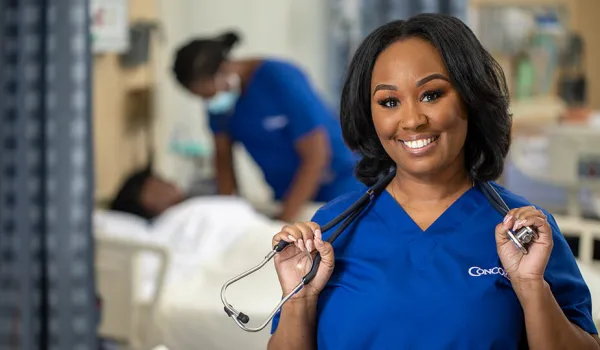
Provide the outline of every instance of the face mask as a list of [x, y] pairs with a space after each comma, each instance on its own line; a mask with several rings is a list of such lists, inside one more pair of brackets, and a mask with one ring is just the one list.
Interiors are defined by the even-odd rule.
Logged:
[[207, 108], [210, 113], [217, 114], [223, 114], [231, 112], [234, 108], [240, 95], [239, 86], [239, 76], [232, 74], [229, 78], [229, 85], [230, 89], [227, 91], [219, 91], [215, 96], [211, 98], [206, 101]]

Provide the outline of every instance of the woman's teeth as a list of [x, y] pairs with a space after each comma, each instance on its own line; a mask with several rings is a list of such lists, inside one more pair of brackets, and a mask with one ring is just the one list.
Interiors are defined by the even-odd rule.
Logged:
[[411, 141], [403, 141], [404, 144], [408, 147], [412, 149], [417, 149], [422, 148], [426, 146], [436, 140], [437, 137], [431, 137], [431, 138], [415, 140]]

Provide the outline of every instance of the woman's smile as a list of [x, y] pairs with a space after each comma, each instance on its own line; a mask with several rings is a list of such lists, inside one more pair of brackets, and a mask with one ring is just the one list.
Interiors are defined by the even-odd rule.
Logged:
[[405, 151], [412, 155], [419, 156], [423, 156], [428, 154], [432, 152], [435, 148], [439, 139], [439, 135], [432, 136], [421, 136], [415, 137], [405, 140], [399, 140], [400, 145], [401, 144]]

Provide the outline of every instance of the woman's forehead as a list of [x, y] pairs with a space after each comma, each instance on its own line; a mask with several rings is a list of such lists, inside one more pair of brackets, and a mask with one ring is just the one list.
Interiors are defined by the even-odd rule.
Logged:
[[417, 38], [411, 38], [393, 43], [381, 53], [377, 60], [373, 70], [373, 80], [386, 79], [408, 79], [417, 80], [428, 74], [437, 73], [447, 74], [446, 68], [441, 56], [433, 45], [424, 40]]

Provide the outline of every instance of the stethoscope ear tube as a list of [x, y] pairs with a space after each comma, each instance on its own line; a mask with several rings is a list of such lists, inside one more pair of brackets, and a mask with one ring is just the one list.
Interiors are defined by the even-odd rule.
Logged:
[[[370, 194], [367, 193], [350, 208], [343, 213], [339, 215], [333, 220], [320, 228], [324, 232], [330, 229], [342, 220], [344, 220], [342, 224], [336, 230], [326, 241], [332, 244], [338, 236], [354, 221], [366, 206], [370, 199]], [[303, 285], [309, 284], [316, 275], [320, 263], [322, 259], [320, 253], [317, 253], [313, 259], [311, 270], [303, 277], [302, 282]], [[291, 243], [281, 240], [274, 248], [274, 252], [280, 253]]]
[[[370, 201], [371, 201], [391, 182], [397, 171], [393, 169], [370, 188], [354, 203], [331, 221], [320, 227], [322, 232], [326, 232], [338, 224], [345, 219], [351, 221], [341, 229], [336, 230], [336, 232], [329, 237], [328, 242], [332, 243], [339, 235], [358, 215], [354, 216], [355, 213], [362, 211]], [[275, 251], [279, 253], [289, 245], [289, 242], [281, 240], [273, 249]]]
[[[327, 240], [329, 243], [333, 243], [334, 240], [353, 222], [360, 214], [368, 202], [363, 202], [362, 206], [358, 208], [345, 220]], [[313, 263], [311, 269], [303, 278], [303, 284], [305, 285], [309, 283], [313, 280], [316, 275], [319, 266], [322, 259], [320, 253], [317, 253], [313, 259]]]
[[[508, 237], [523, 254], [528, 254], [527, 245], [534, 239], [538, 237], [537, 231], [531, 227], [523, 227], [515, 232], [510, 229], [507, 232]], [[479, 182], [479, 187], [495, 210], [499, 212], [501, 215], [506, 216], [510, 210], [506, 203], [489, 182]]]

